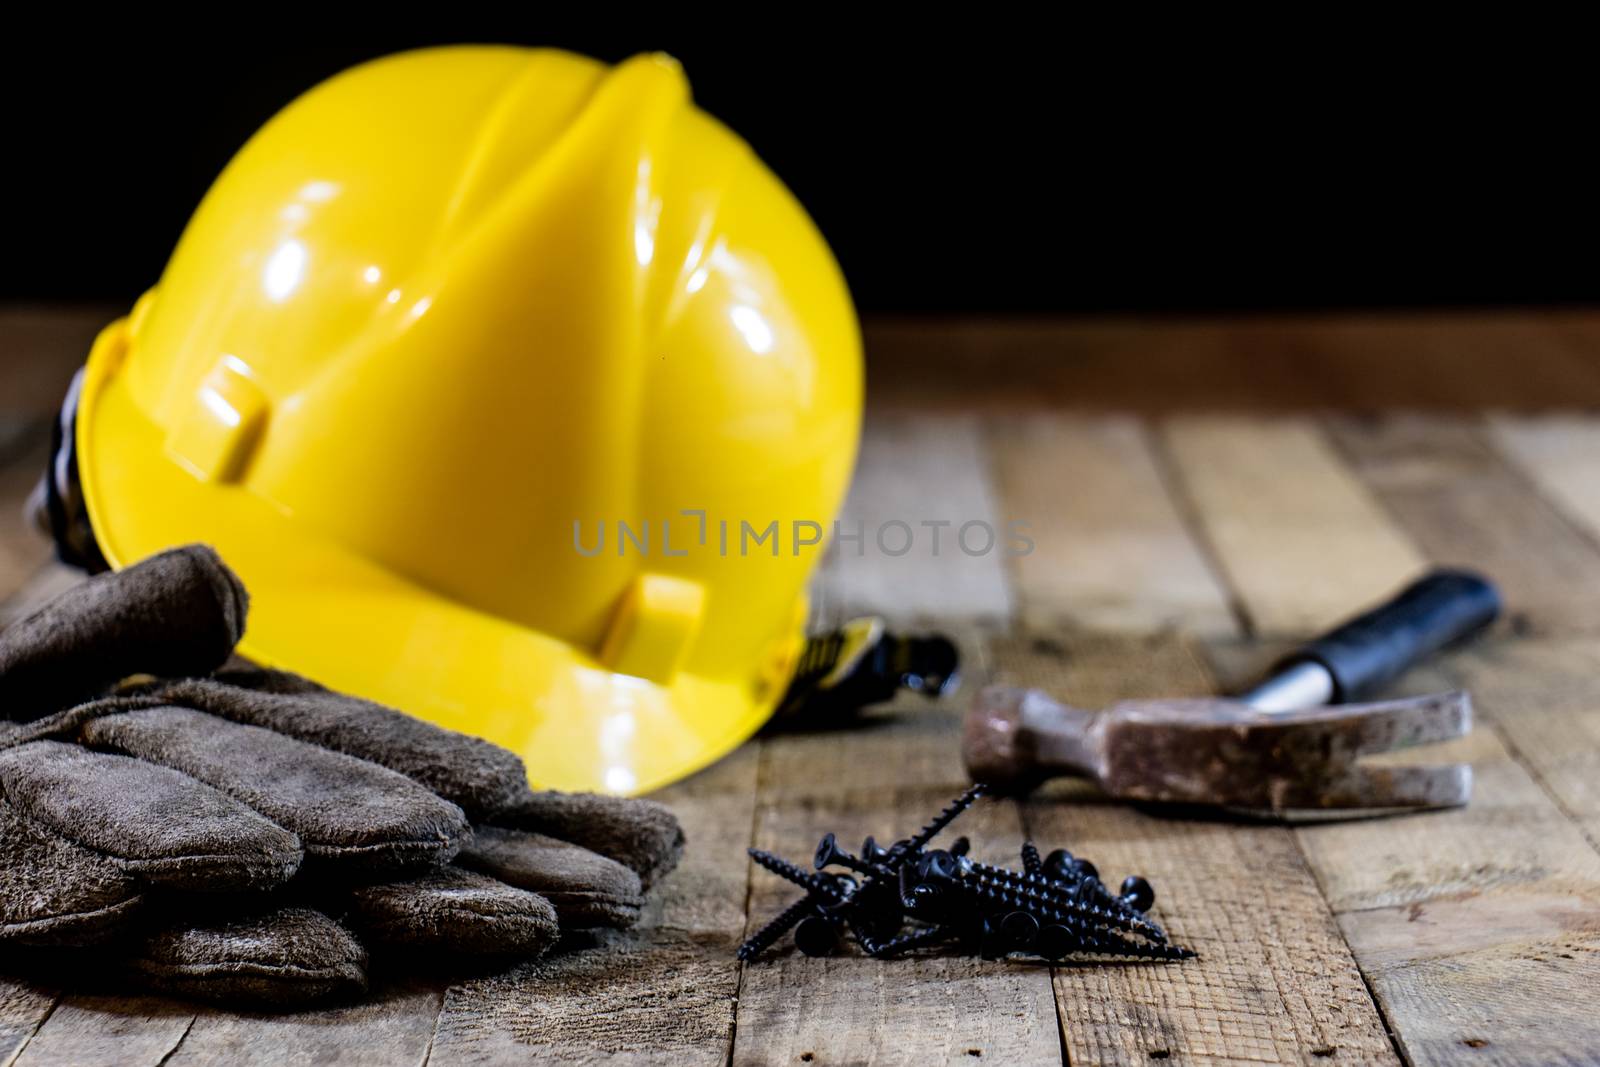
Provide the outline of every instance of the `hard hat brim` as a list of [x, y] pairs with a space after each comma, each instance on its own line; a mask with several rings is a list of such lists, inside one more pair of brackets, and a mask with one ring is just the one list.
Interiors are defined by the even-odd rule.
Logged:
[[238, 650], [261, 665], [293, 670], [329, 687], [393, 706], [445, 727], [485, 738], [520, 755], [537, 787], [630, 794], [648, 792], [711, 764], [750, 737], [768, 718], [779, 692], [757, 701], [752, 684], [679, 673], [669, 686], [615, 673], [582, 650], [498, 617], [465, 608], [310, 532], [264, 498], [236, 485], [219, 485], [197, 478], [167, 455], [162, 432], [135, 403], [118, 369], [126, 347], [126, 326], [120, 322], [102, 333], [88, 364], [76, 423], [80, 478], [92, 525], [107, 560], [117, 569], [173, 545], [195, 541], [210, 543], [242, 578], [251, 596], [248, 626]]

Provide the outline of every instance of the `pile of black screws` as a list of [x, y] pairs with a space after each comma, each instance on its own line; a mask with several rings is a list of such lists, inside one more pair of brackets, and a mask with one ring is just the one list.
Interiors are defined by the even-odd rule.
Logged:
[[1146, 879], [1130, 875], [1115, 895], [1100, 881], [1095, 865], [1059, 849], [1043, 857], [1030, 842], [1021, 848], [1022, 871], [978, 863], [967, 856], [971, 845], [964, 836], [943, 850], [925, 846], [982, 795], [983, 786], [974, 786], [948, 806], [917, 834], [885, 848], [868, 836], [857, 856], [840, 849], [832, 832], [821, 838], [811, 873], [767, 851], [748, 850], [757, 864], [804, 889], [806, 894], [747, 939], [738, 952], [740, 960], [752, 960], [793, 928], [796, 946], [807, 956], [828, 956], [840, 950], [847, 934], [870, 956], [886, 959], [923, 946], [949, 945], [990, 959], [1021, 952], [1051, 960], [1080, 955], [1177, 961], [1195, 956], [1192, 951], [1169, 943], [1165, 931], [1147, 915], [1155, 896]]

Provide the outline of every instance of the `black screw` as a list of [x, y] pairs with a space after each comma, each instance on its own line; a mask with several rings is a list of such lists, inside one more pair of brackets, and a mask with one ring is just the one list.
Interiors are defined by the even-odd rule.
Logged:
[[1120, 897], [1130, 907], [1139, 912], [1147, 912], [1154, 902], [1154, 890], [1146, 879], [1137, 875], [1130, 875], [1123, 882], [1120, 888]]
[[874, 865], [866, 863], [837, 846], [836, 835], [830, 832], [821, 839], [814, 855], [814, 866], [819, 871], [828, 866], [840, 865], [861, 873], [873, 873]]
[[[752, 958], [793, 928], [797, 947], [806, 955], [827, 955], [837, 951], [846, 932], [872, 957], [890, 957], [921, 946], [953, 941], [963, 951], [997, 957], [1024, 950], [1049, 960], [1076, 953], [1156, 960], [1186, 959], [1193, 953], [1167, 943], [1164, 931], [1144, 914], [1155, 897], [1146, 879], [1130, 875], [1115, 896], [1101, 882], [1094, 864], [1058, 849], [1043, 859], [1031, 841], [1021, 848], [1022, 871], [972, 861], [969, 840], [960, 836], [946, 849], [924, 850], [928, 843], [981, 795], [982, 787], [973, 787], [949, 805], [917, 833], [886, 848], [866, 837], [858, 858], [840, 848], [833, 833], [823, 837], [813, 858], [818, 872], [808, 872], [772, 854], [751, 849], [755, 862], [806, 890], [804, 896], [761, 929], [741, 947], [740, 958]], [[860, 879], [825, 869], [831, 866], [849, 867]]]
[[1039, 935], [1041, 925], [1038, 918], [1028, 912], [1018, 910], [1008, 914], [1001, 920], [1001, 930], [1008, 942], [1017, 948], [1024, 949], [1031, 947]]
[[837, 923], [820, 914], [810, 914], [801, 920], [795, 930], [794, 940], [797, 948], [807, 957], [822, 957], [832, 955], [839, 948], [841, 941], [840, 931]]
[[761, 866], [807, 890], [806, 895], [772, 919], [742, 944], [736, 956], [741, 960], [753, 959], [773, 944], [789, 930], [811, 917], [818, 917], [823, 907], [842, 903], [849, 897], [845, 887], [850, 883], [838, 876], [809, 873], [764, 850], [749, 849], [748, 854]]

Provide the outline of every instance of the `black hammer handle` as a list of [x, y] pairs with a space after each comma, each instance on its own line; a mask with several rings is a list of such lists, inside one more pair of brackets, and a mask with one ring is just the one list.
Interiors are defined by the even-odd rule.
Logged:
[[1386, 684], [1426, 656], [1489, 625], [1500, 613], [1501, 601], [1497, 589], [1488, 579], [1469, 570], [1438, 569], [1417, 580], [1389, 601], [1341, 625], [1278, 662], [1270, 678], [1239, 698], [1269, 711], [1320, 703], [1338, 703], [1353, 700]]

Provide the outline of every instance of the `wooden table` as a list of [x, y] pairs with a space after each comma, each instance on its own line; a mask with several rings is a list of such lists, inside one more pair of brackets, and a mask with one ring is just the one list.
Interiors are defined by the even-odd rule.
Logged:
[[[0, 1062], [184, 1063], [232, 1058], [431, 1063], [567, 1058], [685, 1063], [1593, 1062], [1600, 1054], [1600, 767], [1600, 419], [1581, 411], [1600, 407], [1600, 314], [1553, 313], [1054, 323], [880, 322], [869, 331], [875, 398], [846, 520], [1027, 520], [1037, 547], [1028, 557], [834, 553], [817, 581], [819, 617], [871, 611], [959, 636], [970, 690], [990, 677], [1045, 684], [1074, 703], [1207, 690], [1242, 680], [1281, 647], [1388, 592], [1433, 561], [1478, 565], [1503, 584], [1511, 615], [1490, 639], [1413, 673], [1403, 690], [1470, 685], [1480, 712], [1475, 732], [1432, 758], [1471, 760], [1478, 784], [1469, 808], [1392, 819], [1299, 827], [1157, 817], [1064, 785], [1024, 802], [985, 803], [962, 826], [994, 858], [1010, 858], [1024, 838], [1091, 856], [1109, 877], [1146, 873], [1168, 928], [1201, 957], [1180, 965], [1058, 966], [952, 958], [810, 960], [786, 949], [743, 967], [732, 956], [743, 935], [790, 899], [789, 888], [747, 863], [748, 844], [804, 857], [826, 828], [849, 840], [906, 834], [965, 785], [955, 742], [961, 699], [937, 706], [912, 698], [872, 714], [859, 731], [763, 738], [661, 795], [685, 821], [691, 849], [637, 931], [487, 978], [384, 987], [363, 1006], [277, 1017], [242, 1016], [174, 1001], [89, 995], [0, 979]], [[0, 319], [0, 595], [11, 618], [68, 580], [13, 516], [40, 460], [46, 413], [93, 325], [95, 312], [17, 310]]]

